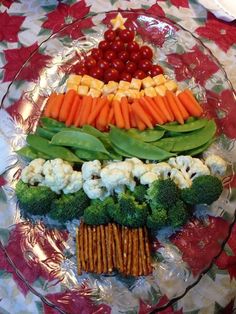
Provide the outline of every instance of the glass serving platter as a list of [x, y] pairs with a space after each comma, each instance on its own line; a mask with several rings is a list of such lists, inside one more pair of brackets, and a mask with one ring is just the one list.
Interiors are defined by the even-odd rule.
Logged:
[[100, 41], [110, 21], [118, 12], [112, 12], [95, 15], [91, 18], [76, 21], [52, 35], [35, 50], [24, 64], [15, 77], [3, 99], [0, 112], [0, 129], [3, 134], [6, 154], [2, 161], [2, 165], [6, 170], [3, 177], [4, 183], [0, 189], [1, 199], [0, 222], [0, 258], [0, 266], [6, 266], [14, 272], [14, 277], [24, 292], [30, 290], [41, 298], [46, 307], [52, 307], [61, 313], [77, 313], [83, 310], [87, 313], [149, 313], [163, 308], [182, 296], [194, 285], [198, 282], [202, 274], [207, 271], [214, 260], [220, 253], [230, 233], [235, 217], [235, 202], [233, 196], [231, 183], [236, 153], [234, 146], [235, 138], [233, 115], [236, 107], [235, 94], [224, 70], [214, 56], [194, 35], [168, 19], [156, 17], [136, 11], [137, 12], [122, 12], [123, 17], [127, 17], [126, 27], [134, 29], [137, 34], [137, 40], [141, 43], [145, 42], [154, 49], [154, 63], [160, 64], [168, 76], [176, 80], [181, 88], [189, 87], [203, 105], [206, 116], [215, 118], [218, 129], [218, 140], [207, 150], [218, 154], [227, 160], [229, 164], [228, 171], [223, 180], [225, 188], [219, 200], [208, 207], [199, 205], [194, 216], [182, 229], [174, 230], [167, 228], [161, 229], [152, 245], [153, 255], [153, 273], [147, 277], [125, 278], [116, 273], [100, 276], [84, 272], [81, 276], [77, 276], [75, 236], [79, 221], [68, 222], [65, 229], [44, 217], [34, 217], [30, 220], [26, 220], [21, 217], [14, 191], [14, 187], [26, 162], [17, 156], [15, 151], [25, 145], [26, 134], [34, 131], [47, 98], [52, 91], [64, 92], [66, 80], [70, 73], [74, 73], [84, 55]]

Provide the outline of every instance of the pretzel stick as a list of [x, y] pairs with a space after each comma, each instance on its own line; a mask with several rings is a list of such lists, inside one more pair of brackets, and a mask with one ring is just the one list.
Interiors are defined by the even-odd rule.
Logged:
[[80, 226], [80, 230], [79, 234], [80, 232], [79, 244], [81, 260], [82, 269], [85, 270], [86, 268], [84, 256], [84, 224], [85, 223], [81, 222]]
[[85, 263], [86, 267], [85, 265], [85, 270], [87, 271], [89, 270], [88, 251], [88, 234], [87, 225], [85, 224], [83, 225], [84, 235], [84, 255]]
[[114, 268], [117, 268], [118, 266], [116, 253], [116, 249], [114, 237], [113, 226], [113, 224], [111, 224], [111, 235], [112, 251], [112, 256]]
[[123, 253], [123, 258], [124, 266], [123, 264], [124, 272], [124, 273], [127, 272], [127, 266], [128, 250], [128, 228], [126, 227], [124, 227], [124, 238]]
[[138, 274], [138, 229], [133, 229], [133, 250], [132, 259], [133, 263], [132, 268], [132, 272], [131, 272], [133, 276], [137, 276]]
[[127, 269], [126, 274], [129, 275], [131, 274], [131, 268], [132, 252], [132, 230], [130, 229], [128, 229], [128, 252], [127, 256], [128, 254], [127, 265]]
[[95, 227], [97, 228], [97, 255], [98, 259], [97, 266], [97, 272], [99, 275], [102, 271], [102, 267], [101, 254], [101, 239], [100, 230], [99, 226]]
[[102, 263], [103, 268], [102, 266], [102, 271], [103, 273], [107, 273], [107, 260], [106, 249], [105, 232], [105, 227], [104, 225], [100, 225], [101, 240], [102, 250], [102, 257], [103, 265]]
[[145, 243], [145, 248], [147, 259], [147, 269], [148, 273], [151, 273], [152, 271], [151, 263], [150, 250], [149, 242], [148, 233], [146, 227], [144, 227]]
[[109, 273], [112, 272], [113, 267], [112, 258], [112, 252], [111, 235], [111, 231], [110, 224], [105, 227], [107, 243], [107, 253], [108, 267], [108, 271]]
[[141, 263], [140, 267], [141, 265], [141, 274], [145, 275], [147, 274], [146, 263], [146, 255], [144, 245], [143, 228], [139, 228], [139, 245], [140, 251]]
[[92, 227], [90, 226], [88, 226], [88, 238], [89, 254], [89, 271], [93, 272], [94, 271], [93, 260], [93, 247], [92, 232]]
[[93, 233], [92, 231], [93, 237], [93, 249], [94, 265], [94, 271], [96, 274], [97, 270], [97, 235], [96, 228], [97, 227], [93, 226]]
[[77, 254], [77, 269], [79, 276], [82, 272], [81, 271], [81, 261], [80, 257], [81, 251], [80, 252], [79, 242], [80, 232], [79, 228], [76, 228], [76, 238]]
[[113, 224], [114, 241], [116, 245], [116, 249], [117, 265], [120, 272], [123, 272], [123, 265], [122, 254], [121, 243], [119, 235], [119, 229], [118, 229], [116, 224]]

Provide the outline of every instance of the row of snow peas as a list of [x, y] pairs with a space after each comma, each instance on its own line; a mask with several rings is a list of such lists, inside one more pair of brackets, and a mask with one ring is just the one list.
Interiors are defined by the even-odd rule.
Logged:
[[28, 145], [19, 150], [18, 154], [29, 159], [41, 158], [48, 159], [60, 158], [69, 162], [79, 163], [90, 160], [122, 160], [123, 157], [136, 157], [142, 159], [161, 161], [169, 158], [178, 154], [197, 155], [206, 149], [213, 141], [216, 131], [216, 124], [213, 120], [190, 118], [183, 126], [177, 123], [173, 123], [157, 126], [153, 129], [142, 131], [136, 129], [124, 130], [111, 126], [109, 132], [101, 132], [90, 125], [86, 125], [81, 128], [71, 127], [66, 127], [64, 123], [46, 117], [42, 117], [35, 133], [27, 135], [27, 143]]

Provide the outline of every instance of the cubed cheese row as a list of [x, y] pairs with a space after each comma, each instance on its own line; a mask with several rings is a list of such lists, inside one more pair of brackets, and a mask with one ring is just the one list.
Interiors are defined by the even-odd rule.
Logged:
[[151, 77], [147, 77], [142, 80], [134, 78], [129, 82], [121, 80], [119, 83], [112, 81], [108, 82], [108, 84], [104, 84], [104, 82], [87, 75], [82, 76], [78, 75], [70, 75], [67, 82], [67, 90], [72, 89], [76, 90], [80, 95], [90, 95], [93, 97], [98, 97], [105, 94], [109, 98], [113, 98], [119, 100], [123, 97], [127, 97], [131, 99], [139, 98], [145, 95], [148, 96], [153, 97], [157, 95], [164, 96], [166, 91], [169, 90], [175, 92], [178, 87], [175, 81], [167, 79], [164, 75], [160, 74], [152, 78]]

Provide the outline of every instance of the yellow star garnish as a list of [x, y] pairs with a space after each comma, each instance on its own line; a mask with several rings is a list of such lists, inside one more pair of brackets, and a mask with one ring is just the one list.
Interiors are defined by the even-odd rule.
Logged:
[[123, 18], [121, 14], [119, 12], [116, 17], [113, 19], [111, 19], [111, 23], [113, 27], [113, 31], [114, 30], [121, 28], [119, 29], [125, 29], [126, 27], [125, 28], [124, 24], [127, 20], [127, 18]]

